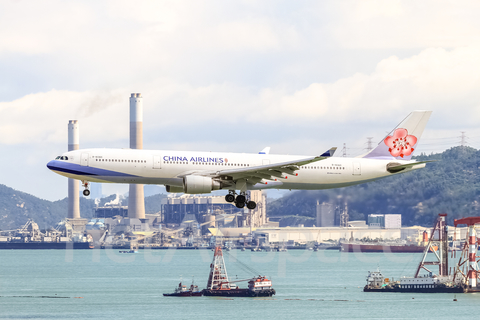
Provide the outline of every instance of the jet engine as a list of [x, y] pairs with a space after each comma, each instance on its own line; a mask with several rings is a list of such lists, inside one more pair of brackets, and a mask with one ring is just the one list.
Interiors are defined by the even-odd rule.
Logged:
[[221, 183], [209, 177], [200, 176], [192, 175], [188, 175], [183, 178], [183, 187], [184, 193], [190, 194], [194, 194], [209, 193], [214, 190], [218, 190], [221, 189]]

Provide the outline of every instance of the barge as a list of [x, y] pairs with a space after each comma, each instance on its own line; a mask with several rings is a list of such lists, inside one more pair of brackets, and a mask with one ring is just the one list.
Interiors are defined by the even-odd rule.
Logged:
[[[216, 246], [212, 263], [211, 262], [209, 277], [206, 289], [202, 290], [204, 296], [240, 297], [271, 297], [276, 293], [272, 286], [272, 281], [263, 276], [259, 276], [248, 279], [229, 281], [223, 257], [223, 253], [220, 246]], [[248, 288], [240, 288], [235, 284], [239, 282], [248, 282]]]

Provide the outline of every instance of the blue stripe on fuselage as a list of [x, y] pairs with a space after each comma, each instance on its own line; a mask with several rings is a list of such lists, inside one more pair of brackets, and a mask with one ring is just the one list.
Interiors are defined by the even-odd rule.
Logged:
[[48, 162], [47, 166], [50, 170], [55, 171], [64, 172], [70, 174], [76, 175], [93, 176], [108, 176], [113, 177], [117, 176], [132, 177], [137, 177], [137, 176], [115, 171], [108, 170], [96, 168], [88, 166], [83, 166], [63, 161], [53, 160]]

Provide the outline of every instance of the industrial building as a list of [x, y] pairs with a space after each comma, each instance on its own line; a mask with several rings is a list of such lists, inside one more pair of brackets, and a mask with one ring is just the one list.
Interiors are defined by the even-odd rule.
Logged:
[[207, 223], [207, 227], [202, 229], [204, 234], [208, 228], [225, 225], [226, 215], [231, 215], [235, 216], [235, 227], [258, 227], [263, 225], [267, 222], [266, 213], [266, 197], [263, 191], [248, 191], [250, 198], [257, 203], [257, 208], [250, 210], [245, 208], [239, 209], [232, 203], [226, 202], [224, 196], [200, 196], [184, 194], [181, 195], [173, 194], [162, 200], [162, 223], [167, 224], [180, 224], [187, 220], [195, 220], [195, 222], [200, 224]]
[[388, 229], [397, 228], [401, 228], [402, 224], [401, 223], [401, 214], [370, 214], [367, 218], [367, 223], [370, 228], [384, 228]]

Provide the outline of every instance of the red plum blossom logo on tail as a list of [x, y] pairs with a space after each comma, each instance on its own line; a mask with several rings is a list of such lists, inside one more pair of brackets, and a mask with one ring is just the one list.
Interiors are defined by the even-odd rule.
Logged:
[[413, 146], [417, 143], [417, 138], [412, 135], [408, 135], [408, 130], [401, 128], [397, 128], [394, 132], [392, 136], [385, 137], [384, 143], [389, 147], [389, 151], [393, 157], [399, 157], [409, 156], [414, 150]]

